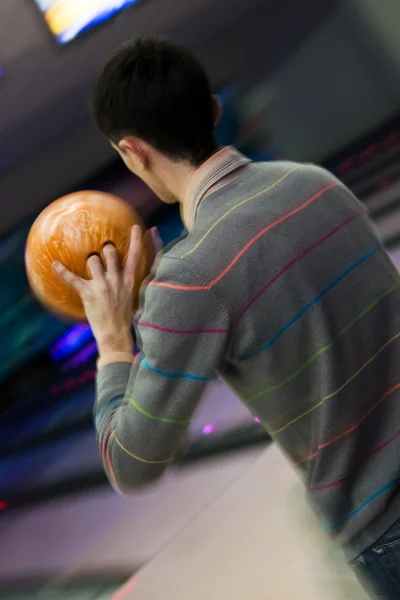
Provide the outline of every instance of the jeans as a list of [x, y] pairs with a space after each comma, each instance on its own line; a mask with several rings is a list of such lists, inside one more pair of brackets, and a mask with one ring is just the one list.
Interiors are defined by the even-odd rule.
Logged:
[[377, 542], [353, 561], [350, 564], [360, 582], [373, 600], [400, 600], [400, 520], [398, 520]]

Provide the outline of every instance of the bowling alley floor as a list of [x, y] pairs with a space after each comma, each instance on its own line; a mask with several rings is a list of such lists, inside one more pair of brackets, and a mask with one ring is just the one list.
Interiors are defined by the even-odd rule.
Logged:
[[[303, 489], [292, 468], [274, 445], [239, 451], [238, 461], [220, 483], [219, 491], [207, 492], [208, 500], [203, 497], [197, 508], [181, 527], [174, 523], [167, 541], [130, 580], [128, 575], [113, 584], [95, 582], [83, 585], [61, 585], [56, 577], [33, 591], [6, 593], [0, 588], [0, 600], [189, 600], [292, 600], [368, 600], [340, 553], [330, 544], [305, 501]], [[82, 540], [82, 547], [73, 550], [77, 560], [72, 572], [79, 568], [82, 573], [91, 565], [99, 574], [101, 561], [95, 566], [90, 551], [85, 562], [80, 555], [92, 547], [94, 540]], [[125, 521], [125, 549], [146, 543], [137, 528], [129, 531], [129, 522]], [[150, 511], [159, 526], [177, 512], [169, 506], [168, 496], [164, 493], [163, 517]], [[111, 530], [106, 528], [100, 537], [108, 541], [106, 554], [118, 552]], [[181, 484], [178, 477], [170, 481], [171, 491]], [[202, 491], [194, 484], [193, 495], [202, 495]], [[177, 502], [176, 493], [169, 499]], [[121, 505], [121, 518], [126, 519]], [[115, 528], [115, 521], [111, 521], [110, 526]], [[146, 529], [152, 529], [146, 520]], [[213, 470], [211, 464], [206, 471]]]
[[[114, 585], [98, 584], [59, 588], [52, 579], [33, 593], [3, 594], [0, 587], [1, 600], [179, 600], [283, 600], [295, 598], [311, 600], [367, 600], [339, 552], [330, 545], [307, 505], [302, 486], [296, 474], [275, 446], [272, 444], [238, 451], [223, 458], [215, 458], [181, 470], [163, 482], [157, 494], [150, 493], [127, 503], [107, 489], [104, 508], [100, 496], [89, 495], [84, 506], [56, 505], [16, 518], [0, 538], [0, 576], [9, 577], [11, 566], [16, 579], [40, 565], [67, 573], [84, 572], [90, 568], [101, 574], [113, 565], [123, 569], [125, 576]], [[248, 422], [248, 413], [226, 388], [217, 382], [208, 389], [207, 396], [193, 426], [199, 435], [207, 422], [223, 429]], [[49, 529], [51, 520], [51, 534], [42, 546], [29, 540], [39, 528]], [[135, 564], [146, 565], [129, 580]], [[52, 546], [58, 539], [65, 550], [56, 552]], [[66, 529], [64, 524], [71, 521], [75, 525]]]
[[301, 485], [292, 469], [275, 446], [271, 446], [254, 456], [254, 463], [210, 506], [203, 511], [167, 548], [148, 564], [114, 596], [113, 600], [205, 600], [268, 600], [286, 600], [294, 598], [312, 600], [367, 600], [366, 596], [339, 551], [330, 544], [306, 503]]

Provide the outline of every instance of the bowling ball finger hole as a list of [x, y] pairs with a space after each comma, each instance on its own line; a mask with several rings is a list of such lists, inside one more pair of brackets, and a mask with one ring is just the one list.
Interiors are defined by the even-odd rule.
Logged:
[[92, 257], [96, 257], [100, 258], [101, 261], [101, 257], [99, 253], [94, 252], [87, 255], [87, 260], [88, 260]]
[[[88, 253], [87, 258], [86, 260], [88, 264], [88, 260], [89, 261], [91, 257], [96, 257], [100, 260], [101, 266], [102, 264], [103, 269], [106, 269], [106, 265], [100, 254], [101, 253], [94, 252], [89, 254]], [[90, 270], [88, 265], [87, 267], [89, 274], [90, 272]]]

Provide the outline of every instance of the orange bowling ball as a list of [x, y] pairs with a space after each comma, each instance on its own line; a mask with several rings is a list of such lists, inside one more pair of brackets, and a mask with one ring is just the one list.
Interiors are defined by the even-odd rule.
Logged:
[[[128, 251], [132, 226], [136, 224], [143, 226], [141, 219], [127, 203], [119, 198], [110, 194], [96, 191], [80, 191], [58, 199], [45, 208], [32, 225], [27, 241], [25, 255], [26, 271], [31, 288], [38, 300], [53, 313], [73, 321], [86, 321], [84, 308], [77, 292], [62, 280], [53, 270], [52, 263], [58, 261], [71, 271], [85, 279], [91, 278], [87, 265], [87, 260], [90, 255], [97, 254], [104, 260], [103, 248], [106, 243], [113, 243], [119, 253], [121, 265], [125, 263]], [[151, 266], [150, 247], [145, 247], [136, 276], [132, 307], [137, 308], [138, 291]]]

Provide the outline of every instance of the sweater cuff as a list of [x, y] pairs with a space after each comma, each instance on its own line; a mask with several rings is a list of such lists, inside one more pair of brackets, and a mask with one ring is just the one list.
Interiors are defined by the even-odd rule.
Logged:
[[109, 353], [105, 353], [101, 355], [97, 362], [97, 370], [99, 371], [108, 364], [120, 362], [125, 362], [134, 363], [134, 356], [132, 353], [118, 352], [111, 352]]

